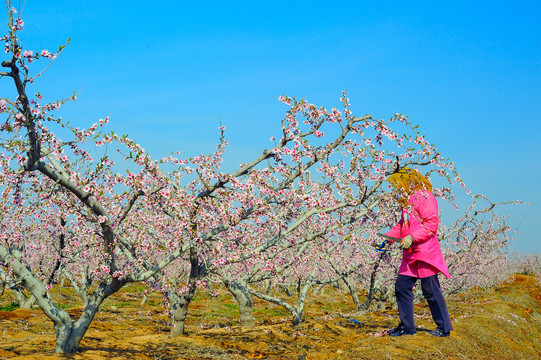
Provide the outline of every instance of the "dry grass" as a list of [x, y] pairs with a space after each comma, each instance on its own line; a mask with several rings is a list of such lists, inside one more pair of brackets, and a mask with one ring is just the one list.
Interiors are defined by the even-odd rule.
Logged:
[[[541, 359], [541, 290], [532, 276], [518, 275], [511, 280], [489, 290], [473, 290], [447, 299], [455, 331], [447, 338], [436, 338], [423, 331], [434, 328], [427, 305], [416, 306], [416, 320], [419, 331], [416, 335], [394, 338], [378, 335], [397, 324], [397, 314], [395, 310], [373, 312], [362, 315], [340, 315], [352, 311], [353, 305], [349, 297], [341, 293], [329, 293], [312, 298], [307, 308], [306, 321], [298, 327], [291, 327], [287, 312], [275, 306], [260, 302], [255, 303], [258, 325], [252, 329], [243, 329], [238, 324], [235, 303], [227, 296], [215, 298], [202, 294], [192, 304], [187, 324], [188, 335], [173, 339], [168, 338], [169, 324], [160, 305], [161, 297], [154, 293], [145, 305], [139, 306], [138, 286], [129, 287], [107, 300], [82, 342], [80, 353], [66, 357], [54, 354], [54, 331], [50, 322], [39, 310], [0, 311], [0, 328], [2, 339], [0, 346], [0, 359], [11, 359], [177, 359], [396, 359]], [[73, 292], [55, 289], [52, 296], [63, 297], [73, 315], [79, 312]], [[13, 300], [7, 291], [0, 300], [0, 306], [7, 307]], [[353, 316], [361, 324], [353, 324], [347, 321]]]

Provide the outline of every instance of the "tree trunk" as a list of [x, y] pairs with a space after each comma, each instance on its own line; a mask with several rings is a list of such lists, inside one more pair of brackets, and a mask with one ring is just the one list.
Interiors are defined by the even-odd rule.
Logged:
[[0, 294], [3, 294], [5, 286], [8, 286], [14, 295], [20, 308], [23, 309], [31, 309], [36, 302], [36, 299], [31, 293], [28, 297], [24, 287], [20, 285], [7, 276], [6, 272], [0, 268], [0, 278], [2, 290]]
[[90, 324], [90, 322], [84, 326], [75, 328], [75, 324], [61, 324], [55, 325], [56, 340], [55, 353], [68, 354], [76, 353], [79, 348], [79, 344], [87, 330]]
[[55, 325], [56, 340], [55, 353], [71, 354], [78, 350], [80, 342], [84, 336], [104, 300], [109, 296], [117, 292], [126, 284], [126, 281], [120, 281], [114, 278], [107, 282], [102, 282], [94, 292], [91, 297], [88, 304], [83, 311], [80, 317], [77, 321], [72, 321], [68, 313], [56, 307], [47, 309], [46, 313], [53, 321]]
[[169, 300], [171, 304], [171, 308], [172, 320], [173, 325], [170, 332], [170, 337], [177, 337], [183, 334], [185, 330], [184, 327], [186, 316], [187, 318], [189, 304], [193, 296], [194, 290], [191, 296], [189, 295], [190, 289], [188, 289], [188, 293], [181, 296], [173, 292], [170, 296]]
[[303, 317], [303, 313], [301, 312], [295, 312], [293, 315], [293, 319], [292, 324], [293, 326], [297, 326], [301, 324], [303, 320], [302, 317]]
[[314, 289], [314, 295], [321, 296], [323, 296], [325, 293], [325, 286], [327, 285], [323, 285], [319, 286], [315, 291]]
[[29, 298], [25, 298], [22, 302], [20, 301], [19, 300], [20, 308], [25, 309], [32, 309], [32, 308], [36, 303], [36, 298], [32, 295], [31, 294]]
[[234, 297], [239, 305], [239, 310], [241, 326], [250, 328], [255, 326], [255, 321], [253, 317], [253, 303], [251, 299], [251, 296], [247, 288], [247, 282], [244, 280], [238, 280], [230, 281], [228, 279], [224, 280], [224, 284]]
[[346, 276], [342, 279], [344, 283], [345, 283], [354, 302], [356, 309], [361, 309], [362, 305], [358, 297], [354, 287], [353, 285], [347, 276]]
[[204, 265], [200, 265], [197, 248], [192, 246], [190, 249], [190, 259], [191, 267], [188, 282], [188, 288], [185, 294], [179, 295], [173, 292], [170, 294], [171, 310], [173, 326], [170, 333], [170, 337], [178, 337], [184, 333], [184, 325], [188, 312], [188, 308], [197, 288], [197, 281], [204, 276], [206, 271]]
[[274, 303], [287, 309], [293, 316], [292, 323], [294, 327], [302, 323], [303, 319], [303, 313], [305, 305], [307, 295], [309, 291], [317, 282], [312, 281], [312, 274], [307, 279], [305, 283], [300, 287], [298, 299], [295, 307], [288, 303], [278, 298], [264, 294], [258, 292], [253, 289], [250, 289], [250, 293], [257, 297], [270, 302]]
[[293, 326], [296, 326], [302, 323], [303, 319], [303, 314], [307, 295], [310, 290], [314, 285], [314, 283], [312, 280], [312, 274], [307, 279], [305, 283], [300, 289], [296, 307], [295, 309], [295, 313], [293, 313]]
[[35, 298], [37, 303], [46, 316], [51, 319], [55, 327], [56, 339], [55, 352], [66, 354], [74, 353], [78, 350], [79, 344], [89, 327], [102, 302], [109, 296], [121, 289], [126, 283], [126, 281], [113, 278], [107, 281], [102, 282], [94, 292], [88, 304], [77, 321], [73, 321], [68, 313], [55, 305], [43, 283], [31, 273], [27, 266], [18, 260], [23, 256], [13, 249], [14, 255], [5, 246], [0, 246], [0, 259], [4, 262], [9, 262], [15, 274], [24, 281], [25, 286]]
[[36, 299], [31, 293], [28, 297], [27, 295], [24, 288], [17, 285], [11, 284], [8, 283], [10, 289], [15, 296], [20, 309], [31, 309], [34, 304], [36, 304]]
[[374, 263], [374, 265], [371, 273], [367, 295], [365, 301], [358, 310], [364, 311], [368, 310], [371, 304], [371, 303], [375, 296], [376, 286], [376, 281], [377, 271], [380, 265], [380, 263], [384, 255], [384, 253], [382, 253]]

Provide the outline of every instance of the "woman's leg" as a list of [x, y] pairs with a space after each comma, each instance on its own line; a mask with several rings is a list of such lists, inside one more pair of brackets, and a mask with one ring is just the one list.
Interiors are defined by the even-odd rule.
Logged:
[[422, 291], [424, 296], [427, 300], [433, 319], [436, 324], [438, 329], [445, 333], [449, 333], [453, 329], [447, 308], [445, 300], [443, 296], [437, 274], [429, 277], [423, 278], [421, 280]]
[[404, 330], [408, 332], [415, 332], [414, 313], [413, 307], [413, 303], [414, 295], [412, 289], [416, 282], [417, 278], [404, 275], [398, 275], [395, 284], [395, 291], [399, 314], [401, 322], [400, 327]]

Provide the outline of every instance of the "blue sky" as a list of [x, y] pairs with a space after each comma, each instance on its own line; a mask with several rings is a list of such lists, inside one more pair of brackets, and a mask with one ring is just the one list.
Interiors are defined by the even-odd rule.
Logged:
[[[112, 127], [135, 138], [156, 158], [180, 149], [185, 156], [206, 152], [214, 148], [220, 119], [227, 128], [230, 145], [226, 163], [233, 164], [246, 161], [269, 145], [269, 136], [279, 135], [280, 121], [286, 109], [276, 98], [282, 94], [302, 98], [324, 107], [338, 106], [342, 90], [347, 90], [354, 114], [388, 118], [395, 113], [408, 114], [445, 156], [453, 159], [471, 191], [485, 194], [493, 201], [521, 200], [532, 202], [530, 206], [501, 208], [500, 214], [511, 214], [510, 224], [517, 230], [514, 248], [527, 252], [541, 252], [541, 241], [537, 224], [541, 218], [541, 149], [541, 28], [539, 24], [541, 5], [540, 1], [418, 1], [264, 2], [199, 2], [163, 1], [158, 4], [144, 1], [28, 1], [22, 14], [26, 25], [21, 35], [25, 48], [55, 50], [70, 37], [71, 44], [35, 86], [49, 100], [70, 95], [73, 91], [80, 91], [77, 102], [65, 106], [63, 117], [83, 126], [110, 114]], [[0, 93], [13, 91], [6, 81], [0, 81]]]

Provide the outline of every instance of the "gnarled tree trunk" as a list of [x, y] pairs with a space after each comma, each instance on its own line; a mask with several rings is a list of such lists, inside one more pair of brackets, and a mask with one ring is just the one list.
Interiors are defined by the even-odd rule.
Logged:
[[185, 332], [184, 325], [188, 312], [188, 308], [197, 288], [197, 281], [201, 278], [205, 276], [205, 266], [200, 264], [196, 247], [190, 247], [190, 260], [191, 266], [187, 289], [186, 293], [179, 295], [173, 291], [169, 295], [170, 306], [171, 310], [173, 326], [170, 333], [170, 337], [177, 337]]
[[228, 278], [223, 280], [223, 282], [226, 287], [232, 294], [239, 305], [239, 310], [241, 326], [250, 328], [255, 326], [255, 320], [253, 316], [253, 304], [246, 280], [242, 279], [239, 279], [232, 281]]
[[31, 273], [25, 264], [20, 261], [21, 255], [16, 250], [12, 250], [14, 254], [6, 247], [0, 245], [0, 260], [3, 262], [9, 262], [14, 273], [24, 282], [25, 286], [35, 298], [38, 305], [49, 319], [51, 319], [54, 325], [56, 336], [55, 352], [59, 353], [68, 354], [76, 352], [79, 348], [79, 344], [89, 327], [100, 306], [106, 298], [119, 290], [126, 284], [126, 280], [118, 280], [115, 278], [102, 282], [94, 292], [78, 320], [73, 321], [68, 313], [55, 305], [43, 283]]

